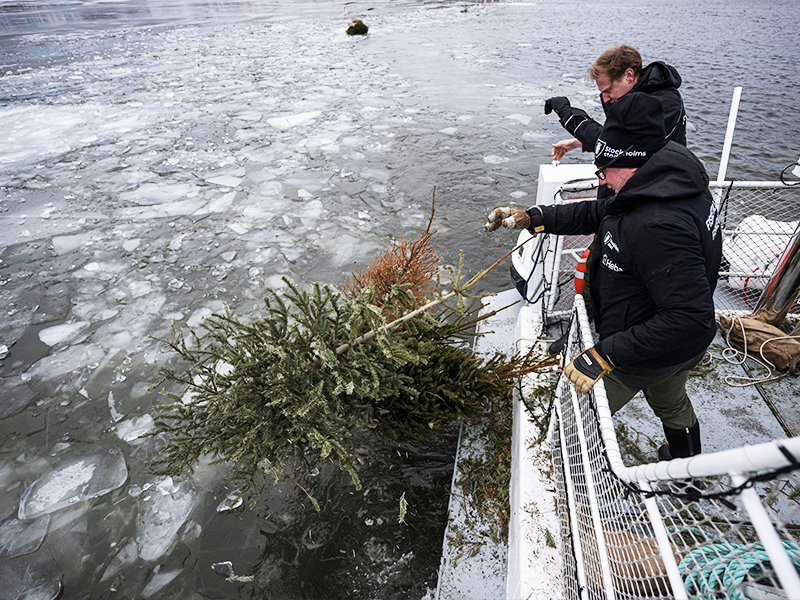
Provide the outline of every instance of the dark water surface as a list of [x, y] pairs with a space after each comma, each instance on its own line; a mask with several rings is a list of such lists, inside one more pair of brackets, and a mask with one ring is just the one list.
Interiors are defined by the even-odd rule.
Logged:
[[[582, 75], [602, 49], [622, 41], [639, 47], [646, 61], [663, 60], [678, 68], [690, 123], [689, 145], [716, 178], [733, 86], [744, 87], [728, 173], [734, 179], [773, 179], [800, 154], [798, 45], [800, 15], [794, 1], [726, 2], [654, 1], [456, 3], [384, 2], [41, 2], [0, 2], [0, 334], [0, 600], [36, 590], [40, 597], [89, 598], [424, 598], [435, 585], [457, 431], [451, 429], [412, 445], [370, 438], [359, 451], [365, 492], [355, 493], [346, 474], [319, 472], [314, 492], [323, 502], [319, 517], [294, 486], [269, 488], [256, 508], [221, 514], [215, 509], [231, 490], [223, 467], [206, 465], [178, 482], [152, 477], [143, 466], [158, 451], [153, 439], [137, 440], [160, 396], [148, 388], [173, 358], [158, 341], [226, 306], [237, 315], [258, 314], [265, 287], [279, 287], [281, 275], [300, 282], [342, 283], [401, 233], [418, 236], [427, 225], [432, 191], [436, 185], [436, 242], [446, 263], [455, 265], [463, 248], [467, 274], [484, 268], [510, 248], [512, 235], [480, 232], [486, 212], [499, 204], [532, 204], [539, 164], [549, 162], [550, 143], [566, 137], [554, 117], [542, 114], [545, 98], [563, 94], [598, 118], [602, 110]], [[114, 490], [28, 523], [15, 518], [27, 486], [55, 471], [62, 476], [47, 492], [54, 499], [71, 482], [99, 477], [93, 466], [108, 464], [108, 455], [124, 457], [124, 469], [102, 473]], [[255, 575], [253, 583], [229, 583], [210, 567], [229, 560], [238, 575]], [[505, 266], [483, 279], [484, 291], [509, 287]], [[353, 17], [363, 18], [371, 33], [362, 39], [344, 35]], [[405, 525], [397, 522], [401, 494], [410, 502]], [[64, 471], [82, 456], [83, 468]], [[590, 160], [571, 153], [566, 161]]]

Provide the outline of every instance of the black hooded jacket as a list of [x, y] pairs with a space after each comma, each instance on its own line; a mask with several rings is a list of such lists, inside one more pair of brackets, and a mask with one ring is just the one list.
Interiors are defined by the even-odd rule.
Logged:
[[[683, 81], [675, 68], [662, 62], [653, 62], [643, 69], [643, 73], [631, 91], [644, 93], [656, 98], [661, 102], [664, 113], [664, 122], [667, 139], [686, 146], [686, 116], [682, 99], [678, 89]], [[582, 144], [582, 150], [586, 152], [594, 152], [596, 143], [601, 130], [602, 126], [591, 118], [581, 109], [571, 108], [574, 116], [578, 118], [583, 118], [583, 122], [575, 129], [573, 134]], [[602, 94], [601, 100], [606, 116], [613, 104], [602, 101]]]
[[543, 224], [546, 232], [568, 235], [597, 233], [596, 244], [590, 258], [592, 275], [590, 283], [596, 327], [600, 340], [595, 348], [617, 367], [628, 366], [655, 368], [677, 365], [702, 354], [715, 335], [713, 294], [716, 286], [721, 257], [722, 239], [714, 202], [708, 188], [709, 179], [701, 163], [687, 148], [669, 141], [631, 177], [617, 195], [603, 200], [530, 208], [531, 228]]

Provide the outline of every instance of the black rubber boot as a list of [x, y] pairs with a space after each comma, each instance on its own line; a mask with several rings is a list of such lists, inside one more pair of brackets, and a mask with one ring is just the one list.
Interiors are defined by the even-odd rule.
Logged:
[[660, 446], [658, 450], [658, 455], [660, 460], [671, 460], [674, 458], [683, 458], [695, 455], [701, 453], [701, 439], [699, 422], [690, 428], [678, 429], [669, 428], [665, 426], [663, 427], [668, 444]]

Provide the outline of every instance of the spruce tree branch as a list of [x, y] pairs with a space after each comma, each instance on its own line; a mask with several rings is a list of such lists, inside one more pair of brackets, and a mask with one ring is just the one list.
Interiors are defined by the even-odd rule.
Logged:
[[[535, 237], [534, 236], [519, 244], [486, 269], [478, 273], [461, 286], [442, 297], [438, 298], [415, 310], [377, 329], [371, 330], [364, 334], [356, 338], [350, 343], [343, 344], [336, 348], [335, 353], [339, 356], [352, 347], [373, 338], [379, 333], [392, 330], [404, 322], [430, 309], [455, 296], [463, 295], [463, 292], [472, 286], [507, 258]], [[321, 366], [322, 362], [322, 357], [316, 356], [313, 362], [315, 366]]]

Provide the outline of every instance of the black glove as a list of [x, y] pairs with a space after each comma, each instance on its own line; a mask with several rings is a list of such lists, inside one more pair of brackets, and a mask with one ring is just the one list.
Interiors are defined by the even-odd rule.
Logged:
[[578, 128], [585, 123], [591, 120], [587, 113], [581, 109], [573, 108], [566, 97], [556, 97], [548, 99], [545, 103], [545, 114], [549, 114], [554, 110], [557, 114], [561, 124], [571, 135], [575, 136]]
[[569, 100], [565, 97], [553, 97], [545, 101], [544, 110], [545, 114], [548, 115], [554, 110], [561, 119], [562, 111], [570, 109], [571, 107]]

